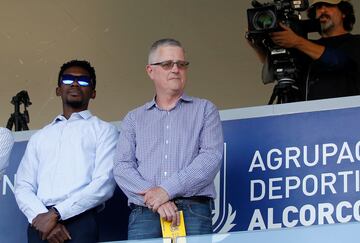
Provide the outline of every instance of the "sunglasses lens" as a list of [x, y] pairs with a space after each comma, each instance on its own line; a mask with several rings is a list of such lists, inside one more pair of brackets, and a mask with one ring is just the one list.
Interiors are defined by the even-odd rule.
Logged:
[[66, 85], [69, 85], [73, 83], [75, 81], [67, 79], [62, 79], [62, 83]]
[[89, 82], [85, 81], [78, 80], [78, 84], [81, 86], [89, 86]]

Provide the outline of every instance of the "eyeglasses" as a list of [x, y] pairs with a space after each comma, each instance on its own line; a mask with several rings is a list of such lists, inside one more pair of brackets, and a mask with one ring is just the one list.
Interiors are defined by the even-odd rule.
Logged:
[[175, 64], [176, 64], [179, 69], [187, 69], [189, 62], [187, 61], [176, 61], [169, 60], [161, 62], [160, 62], [149, 64], [152, 65], [156, 65], [161, 66], [164, 70], [168, 70], [172, 69]]
[[61, 82], [66, 85], [70, 85], [74, 83], [76, 81], [80, 86], [85, 87], [89, 86], [91, 82], [91, 78], [88, 76], [77, 76], [69, 74], [65, 74], [61, 76]]

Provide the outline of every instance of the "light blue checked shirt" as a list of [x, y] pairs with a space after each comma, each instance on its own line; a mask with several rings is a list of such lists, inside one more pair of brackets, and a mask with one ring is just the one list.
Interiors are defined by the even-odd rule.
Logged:
[[216, 193], [213, 181], [221, 166], [223, 150], [223, 136], [219, 112], [213, 104], [207, 100], [182, 95], [174, 108], [169, 111], [160, 109], [154, 100], [128, 113], [121, 124], [120, 134], [116, 150], [114, 168], [114, 176], [117, 183], [127, 196], [130, 203], [144, 206], [143, 199], [138, 193], [159, 185], [166, 190], [171, 199], [178, 197], [205, 196], [216, 198]]

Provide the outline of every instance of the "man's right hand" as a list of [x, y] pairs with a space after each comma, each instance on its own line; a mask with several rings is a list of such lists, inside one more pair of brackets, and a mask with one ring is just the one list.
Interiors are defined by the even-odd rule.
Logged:
[[44, 240], [48, 237], [49, 234], [54, 228], [57, 224], [58, 216], [54, 211], [50, 210], [48, 212], [39, 214], [33, 219], [32, 223], [32, 227], [34, 227], [38, 232], [39, 230], [40, 237], [43, 241]]
[[67, 240], [71, 240], [71, 238], [70, 234], [64, 225], [60, 223], [59, 222], [49, 234], [47, 238], [48, 242], [51, 243], [62, 243]]
[[173, 226], [178, 226], [180, 223], [180, 216], [177, 208], [174, 202], [170, 201], [168, 201], [160, 206], [157, 210], [160, 216], [161, 217], [167, 221], [171, 221]]
[[167, 192], [161, 187], [157, 186], [158, 187], [154, 187], [146, 191], [139, 193], [139, 194], [144, 196], [144, 204], [150, 209], [154, 212], [157, 212], [158, 208], [163, 204], [169, 201], [169, 196]]

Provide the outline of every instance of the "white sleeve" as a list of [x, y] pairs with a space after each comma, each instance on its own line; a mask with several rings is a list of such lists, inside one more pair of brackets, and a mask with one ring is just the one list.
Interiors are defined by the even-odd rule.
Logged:
[[38, 161], [36, 149], [36, 140], [37, 134], [34, 134], [29, 141], [24, 155], [17, 170], [15, 186], [15, 197], [17, 202], [20, 209], [25, 215], [30, 223], [32, 223], [32, 221], [38, 214], [47, 212], [48, 211], [44, 204], [40, 201], [36, 195], [38, 187], [36, 177], [37, 179]]

